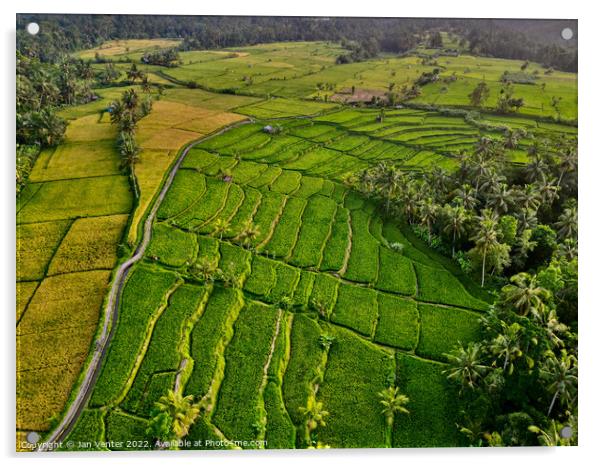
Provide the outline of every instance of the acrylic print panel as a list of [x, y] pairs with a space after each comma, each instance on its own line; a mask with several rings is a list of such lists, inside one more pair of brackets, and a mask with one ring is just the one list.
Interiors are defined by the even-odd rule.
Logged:
[[366, 448], [577, 445], [577, 20], [547, 20], [79, 15], [21, 14], [17, 16], [16, 112], [17, 386], [16, 448], [20, 451], [69, 451]]

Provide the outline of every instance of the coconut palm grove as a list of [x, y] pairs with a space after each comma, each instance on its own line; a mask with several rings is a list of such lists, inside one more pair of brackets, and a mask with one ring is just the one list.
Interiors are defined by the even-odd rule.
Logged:
[[578, 362], [577, 22], [569, 20], [457, 20], [449, 19], [81, 15], [17, 14], [16, 85], [16, 350], [16, 447], [17, 451], [280, 449], [530, 446], [578, 445]]

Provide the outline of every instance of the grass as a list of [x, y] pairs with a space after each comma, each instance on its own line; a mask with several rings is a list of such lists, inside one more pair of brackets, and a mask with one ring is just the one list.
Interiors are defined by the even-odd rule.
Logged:
[[316, 274], [302, 270], [300, 273], [300, 278], [295, 289], [293, 296], [293, 304], [300, 306], [307, 306], [309, 302], [309, 298], [312, 291], [313, 286]]
[[279, 264], [275, 267], [276, 281], [267, 298], [269, 302], [277, 304], [286, 298], [292, 298], [296, 285], [300, 278], [300, 271], [297, 269], [285, 264]]
[[378, 255], [379, 245], [377, 240], [369, 232], [370, 214], [362, 210], [351, 210], [352, 245], [347, 268], [343, 276], [348, 279], [353, 281], [367, 283], [372, 283], [376, 281], [378, 275], [379, 261]]
[[186, 395], [190, 394], [201, 397], [207, 394], [211, 386], [216, 371], [223, 370], [223, 352], [232, 336], [232, 327], [238, 316], [243, 304], [240, 294], [234, 290], [215, 287], [204, 310], [203, 314], [192, 330], [191, 336], [190, 353], [193, 359], [193, 369], [184, 390]]
[[358, 337], [348, 330], [331, 328], [329, 331], [336, 339], [329, 352], [324, 378], [317, 393], [317, 399], [324, 403], [324, 407], [329, 413], [326, 426], [317, 430], [317, 438], [324, 443], [336, 448], [358, 448], [367, 447], [376, 448], [385, 446], [385, 421], [377, 393], [386, 388], [395, 368], [393, 355], [380, 349]]
[[263, 367], [266, 363], [270, 353], [270, 348], [274, 333], [278, 315], [276, 311], [264, 305], [248, 302], [242, 310], [234, 326], [234, 336], [225, 351], [225, 374], [220, 389], [218, 401], [212, 418], [215, 425], [229, 438], [243, 441], [258, 438], [257, 425], [261, 416], [262, 401], [260, 392], [263, 376]]
[[224, 205], [231, 185], [225, 182], [211, 178], [206, 179], [207, 188], [202, 196], [184, 212], [174, 219], [176, 224], [187, 229], [195, 229], [201, 226], [207, 221], [220, 212]]
[[246, 282], [245, 280], [244, 289], [248, 292], [258, 296], [267, 296], [275, 284], [276, 282], [275, 262], [260, 256], [254, 256], [252, 263], [252, 271]]
[[429, 302], [452, 305], [473, 309], [484, 310], [488, 307], [486, 303], [475, 298], [467, 292], [457, 278], [447, 271], [427, 266], [419, 263], [414, 263], [418, 287], [418, 299]]
[[375, 328], [374, 341], [389, 346], [408, 351], [414, 350], [418, 344], [420, 328], [420, 316], [415, 301], [402, 299], [382, 293], [378, 293], [378, 321]]
[[446, 367], [442, 364], [430, 362], [401, 353], [396, 353], [397, 368], [396, 373], [396, 385], [400, 388], [400, 392], [409, 397], [410, 401], [406, 407], [411, 413], [396, 415], [394, 423], [392, 443], [392, 447], [410, 447], [414, 448], [427, 447], [451, 447], [464, 446], [463, 437], [454, 423], [458, 418], [460, 409], [457, 391], [448, 382], [442, 372]]
[[152, 446], [152, 438], [145, 433], [148, 426], [147, 420], [117, 411], [110, 411], [106, 417], [106, 436], [111, 439], [115, 444], [110, 449], [119, 451], [136, 450], [150, 450]]
[[84, 218], [75, 220], [54, 255], [48, 269], [48, 275], [103, 269], [112, 269], [117, 260], [117, 246], [121, 238], [128, 219], [128, 215], [113, 215], [111, 216]]
[[276, 257], [288, 257], [291, 253], [297, 240], [298, 232], [301, 226], [301, 218], [307, 204], [305, 199], [294, 197], [288, 197], [281, 216], [274, 229], [274, 232], [269, 242], [265, 247], [265, 250]]
[[323, 196], [314, 196], [309, 199], [303, 214], [298, 238], [290, 260], [293, 265], [304, 267], [317, 267], [321, 261], [322, 251], [324, 245], [328, 237], [334, 215], [337, 207], [335, 202]]
[[352, 329], [366, 336], [371, 336], [378, 314], [377, 293], [373, 290], [343, 283], [339, 286], [337, 300], [331, 316], [331, 321]]
[[253, 188], [245, 187], [245, 196], [235, 215], [230, 219], [228, 231], [224, 232], [224, 237], [229, 238], [237, 236], [243, 229], [243, 227], [247, 222], [252, 221], [253, 217], [261, 202], [262, 198], [262, 194], [257, 190]]
[[286, 199], [285, 195], [269, 191], [262, 194], [262, 200], [253, 217], [253, 222], [260, 232], [254, 240], [254, 246], [256, 246], [271, 236], [275, 221], [276, 221], [284, 207]]
[[[41, 185], [32, 199], [17, 213], [17, 224], [24, 223], [41, 222], [90, 216], [99, 216], [130, 213], [132, 203], [129, 185], [126, 176], [103, 176], [96, 177], [45, 182]], [[105, 193], [110, 193], [109, 197]]]
[[167, 296], [179, 280], [175, 274], [146, 266], [137, 266], [129, 277], [123, 291], [115, 333], [107, 354], [90, 400], [90, 406], [104, 406], [116, 401], [125, 387], [136, 362], [128, 356], [133, 352], [137, 353], [144, 350], [145, 338], [153, 317], [165, 307]]
[[251, 272], [251, 253], [248, 251], [236, 246], [224, 242], [220, 244], [220, 259], [219, 268], [223, 271], [234, 275], [238, 280], [240, 285]]
[[317, 371], [322, 357], [322, 352], [319, 342], [319, 338], [322, 333], [320, 326], [313, 320], [304, 315], [298, 314], [294, 316], [291, 333], [290, 358], [283, 380], [283, 399], [287, 410], [294, 424], [298, 426], [303, 422], [299, 407], [305, 407], [312, 389], [311, 384], [314, 378], [318, 375]]
[[96, 326], [103, 297], [105, 293], [110, 273], [103, 270], [70, 274], [65, 274], [47, 278], [42, 281], [30, 301], [17, 327], [16, 353], [17, 369], [17, 428], [27, 430], [45, 431], [49, 429], [52, 420], [60, 414], [78, 376], [88, 352]]
[[40, 282], [34, 281], [30, 281], [26, 282], [16, 282], [16, 321], [19, 322], [19, 321], [26, 309], [26, 308], [30, 301]]
[[380, 246], [379, 250], [380, 254], [380, 264], [377, 282], [374, 286], [380, 290], [412, 296], [416, 294], [416, 279], [412, 263], [409, 259], [398, 253], [384, 246]]
[[153, 382], [157, 375], [170, 373], [172, 380], [178, 368], [182, 357], [181, 350], [183, 343], [183, 332], [193, 315], [206, 298], [208, 291], [205, 287], [185, 284], [179, 287], [170, 297], [168, 306], [158, 319], [142, 363], [122, 405], [127, 411], [144, 416], [148, 415], [149, 410], [158, 399], [168, 391], [165, 390], [154, 395], [148, 388]]
[[347, 249], [349, 246], [350, 237], [349, 220], [349, 212], [346, 208], [339, 206], [335, 215], [330, 236], [325, 246], [321, 265], [320, 269], [324, 271], [338, 271], [344, 268]]
[[331, 312], [336, 302], [337, 292], [341, 281], [330, 275], [326, 274], [316, 274], [313, 285], [310, 297], [310, 303], [312, 307], [319, 306], [327, 313]]
[[81, 51], [76, 53], [77, 58], [94, 58], [97, 53], [102, 56], [111, 57], [122, 55], [126, 56], [130, 53], [152, 50], [156, 48], [169, 48], [176, 47], [180, 42], [180, 40], [170, 39], [119, 39], [107, 41], [97, 47]]
[[192, 233], [186, 232], [170, 226], [166, 224], [161, 223], [154, 226], [151, 241], [146, 252], [148, 258], [155, 259], [168, 266], [173, 267], [182, 267], [193, 262], [198, 248], [196, 240], [196, 236]]
[[[97, 123], [98, 116], [92, 115], [75, 120], [71, 125], [80, 124], [82, 128], [90, 133], [89, 138], [99, 137], [103, 139], [95, 139], [61, 144], [55, 148], [45, 149], [40, 155], [29, 178], [33, 182], [56, 181], [66, 179], [87, 178], [93, 176], [119, 175], [121, 173], [119, 167], [119, 159], [115, 149], [115, 140], [116, 136], [115, 129], [109, 126], [109, 123]], [[98, 131], [93, 131], [97, 124], [106, 129], [106, 135]], [[71, 131], [67, 131], [67, 141], [69, 136]]]
[[420, 340], [415, 352], [424, 357], [437, 360], [447, 361], [447, 358], [442, 354], [451, 352], [458, 344], [464, 345], [469, 342], [478, 340], [480, 335], [480, 323], [478, 313], [446, 307], [441, 307], [419, 303], [418, 309], [420, 314], [421, 328]]
[[66, 438], [65, 446], [58, 450], [77, 451], [84, 451], [92, 449], [102, 449], [95, 446], [94, 443], [103, 441], [104, 433], [104, 427], [103, 412], [99, 410], [84, 409], [73, 429]]
[[57, 247], [68, 230], [71, 223], [70, 221], [60, 221], [17, 225], [16, 232], [17, 243], [16, 244], [16, 276], [17, 280], [35, 280], [43, 278], [46, 274], [46, 270], [54, 254]]
[[181, 170], [177, 172], [172, 185], [166, 195], [157, 213], [158, 219], [168, 219], [174, 217], [186, 209], [193, 204], [195, 200], [201, 198], [206, 190], [206, 179], [204, 175], [195, 171], [189, 170]]

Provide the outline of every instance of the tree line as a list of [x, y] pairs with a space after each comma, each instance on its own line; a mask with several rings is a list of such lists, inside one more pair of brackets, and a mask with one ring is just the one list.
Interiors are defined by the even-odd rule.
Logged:
[[[504, 26], [502, 21], [413, 18], [240, 17], [216, 16], [78, 15], [19, 14], [17, 18], [17, 49], [24, 55], [35, 56], [44, 61], [53, 61], [66, 52], [95, 47], [108, 40], [134, 38], [177, 37], [183, 39], [182, 50], [231, 47], [281, 41], [340, 41], [344, 39], [364, 45], [355, 54], [356, 58], [369, 49], [364, 46], [375, 40], [380, 51], [399, 53], [407, 50], [407, 45], [417, 39], [425, 39], [434, 46], [440, 45], [438, 30], [451, 31], [465, 40], [473, 53], [505, 58], [526, 59], [564, 70], [577, 71], [577, 51], [550, 41], [535, 32], [517, 31]], [[41, 24], [40, 33], [34, 37], [25, 32], [25, 25], [32, 20]], [[353, 50], [349, 59], [354, 56]]]

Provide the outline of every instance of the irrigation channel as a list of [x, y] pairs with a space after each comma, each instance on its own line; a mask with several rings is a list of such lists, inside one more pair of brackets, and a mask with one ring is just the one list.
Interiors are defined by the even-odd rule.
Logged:
[[133, 265], [143, 257], [152, 235], [152, 228], [157, 212], [169, 189], [182, 162], [191, 148], [202, 142], [217, 136], [235, 127], [254, 122], [251, 118], [227, 126], [202, 138], [189, 143], [183, 150], [171, 170], [144, 223], [142, 240], [138, 245], [133, 256], [119, 266], [115, 274], [105, 309], [102, 329], [94, 344], [93, 355], [84, 377], [72, 402], [58, 425], [38, 447], [35, 451], [51, 451], [58, 447], [66, 438], [77, 421], [91, 394], [101, 369], [103, 360], [115, 332], [121, 294], [128, 275]]

